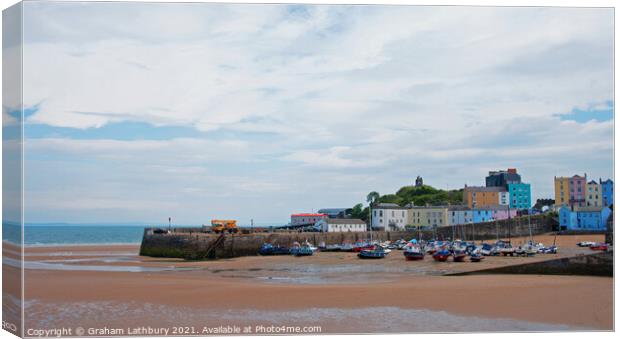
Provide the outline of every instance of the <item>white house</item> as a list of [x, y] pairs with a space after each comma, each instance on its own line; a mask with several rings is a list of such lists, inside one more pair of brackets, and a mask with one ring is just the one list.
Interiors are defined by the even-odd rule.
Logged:
[[372, 228], [387, 231], [397, 231], [404, 230], [409, 218], [408, 217], [408, 210], [406, 207], [402, 207], [396, 204], [388, 203], [381, 203], [372, 207]]
[[316, 222], [314, 228], [322, 232], [363, 232], [367, 231], [367, 227], [366, 222], [360, 219], [322, 219]]
[[505, 206], [509, 206], [510, 204], [510, 193], [507, 191], [502, 191], [498, 192], [498, 205]]

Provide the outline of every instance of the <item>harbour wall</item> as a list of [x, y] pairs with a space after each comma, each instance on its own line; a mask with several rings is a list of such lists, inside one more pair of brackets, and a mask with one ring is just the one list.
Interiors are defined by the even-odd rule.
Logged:
[[515, 265], [506, 266], [475, 271], [452, 274], [450, 275], [470, 275], [493, 274], [508, 274], [561, 275], [579, 275], [600, 276], [613, 277], [613, 251], [597, 253], [564, 258], [554, 259], [545, 261]]
[[[328, 244], [356, 243], [354, 242], [370, 239], [371, 234], [367, 232], [337, 232], [331, 233], [287, 231], [265, 232], [246, 234], [228, 234], [222, 237], [216, 234], [202, 232], [198, 229], [174, 229], [169, 233], [156, 233], [150, 228], [146, 228], [144, 233], [139, 255], [158, 257], [182, 258], [192, 260], [227, 258], [252, 255], [256, 255], [263, 243], [270, 243], [289, 247], [295, 242], [302, 242], [308, 241], [315, 245], [322, 243]], [[481, 240], [522, 236], [529, 236], [528, 217], [521, 217], [509, 220], [456, 226], [439, 227], [435, 229], [396, 231], [392, 232], [380, 231], [372, 231], [372, 238], [379, 241], [419, 238], [427, 240], [434, 238], [441, 240], [452, 239], [453, 233], [455, 238], [466, 240]], [[532, 235], [551, 232], [553, 228], [553, 219], [543, 215], [530, 217]]]

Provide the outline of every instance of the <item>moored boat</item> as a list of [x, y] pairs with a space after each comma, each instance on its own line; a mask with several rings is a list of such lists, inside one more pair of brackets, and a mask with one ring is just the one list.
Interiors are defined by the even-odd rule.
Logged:
[[259, 250], [259, 254], [264, 256], [273, 255], [286, 255], [290, 253], [290, 252], [289, 248], [283, 246], [273, 245], [269, 243], [264, 243]]
[[327, 245], [321, 248], [320, 249], [321, 252], [338, 252], [342, 250], [341, 245], [335, 244], [329, 244], [331, 245]]
[[425, 255], [423, 250], [418, 246], [408, 246], [404, 249], [403, 253], [406, 259], [410, 261], [423, 260]]
[[386, 254], [382, 247], [378, 246], [372, 249], [366, 249], [362, 250], [358, 253], [358, 257], [361, 259], [380, 259], [385, 258]]
[[479, 253], [472, 253], [470, 256], [470, 261], [473, 262], [479, 262], [483, 260], [485, 258]]
[[364, 250], [370, 250], [374, 249], [375, 246], [371, 244], [367, 243], [363, 242], [365, 243], [357, 243], [353, 245], [352, 251], [355, 252], [360, 252]]
[[290, 254], [294, 256], [310, 256], [314, 253], [313, 249], [309, 246], [305, 244], [303, 245], [298, 244], [300, 243], [295, 242], [290, 250]]
[[492, 245], [487, 243], [483, 243], [480, 248], [480, 254], [485, 256], [489, 256], [492, 255], [493, 247]]
[[466, 252], [459, 250], [455, 250], [457, 251], [453, 251], [452, 255], [453, 257], [453, 261], [456, 262], [464, 262], [464, 261], [467, 256]]
[[439, 249], [433, 254], [433, 258], [435, 261], [444, 262], [449, 258], [450, 254], [451, 254], [449, 250], [445, 249]]
[[340, 251], [345, 252], [351, 252], [353, 251], [354, 245], [349, 243], [347, 243], [340, 246]]
[[590, 246], [589, 248], [594, 251], [607, 251], [608, 249], [608, 244], [604, 243], [595, 243], [595, 244]]

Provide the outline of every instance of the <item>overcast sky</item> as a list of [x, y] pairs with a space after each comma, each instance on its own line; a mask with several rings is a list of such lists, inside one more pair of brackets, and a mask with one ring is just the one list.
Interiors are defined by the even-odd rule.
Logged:
[[532, 183], [533, 199], [553, 197], [553, 175], [587, 174], [594, 179], [613, 177], [613, 9], [362, 6], [308, 6], [136, 3], [24, 3], [24, 103], [26, 107], [26, 222], [166, 222], [169, 215], [179, 224], [208, 223], [211, 218], [235, 218], [243, 224], [286, 223], [293, 212], [309, 212], [326, 207], [349, 207], [364, 200], [368, 192], [392, 193], [421, 175], [425, 183], [442, 189], [484, 184], [486, 172], [516, 166], [524, 181]]

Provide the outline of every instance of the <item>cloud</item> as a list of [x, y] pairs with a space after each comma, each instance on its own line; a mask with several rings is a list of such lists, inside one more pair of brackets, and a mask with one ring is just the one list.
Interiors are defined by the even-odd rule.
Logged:
[[[25, 3], [24, 104], [37, 109], [25, 118], [32, 135], [25, 145], [30, 160], [43, 168], [54, 168], [59, 181], [67, 180], [60, 169], [73, 173], [83, 186], [77, 194], [104, 201], [118, 195], [131, 196], [144, 184], [150, 192], [134, 196], [157, 204], [172, 191], [190, 220], [200, 216], [187, 210], [205, 205], [227, 213], [281, 220], [282, 211], [353, 205], [368, 191], [392, 192], [421, 174], [425, 181], [440, 187], [459, 187], [466, 182], [481, 184], [486, 171], [515, 166], [535, 185], [534, 198], [551, 195], [550, 176], [587, 171], [598, 176], [612, 176], [613, 123], [607, 119], [565, 120], [567, 112], [613, 110], [613, 9], [597, 8], [378, 6], [349, 6], [127, 3], [33, 3]], [[91, 172], [119, 184], [103, 187], [87, 179]], [[53, 201], [53, 189], [29, 187], [32, 194], [45, 194]], [[31, 176], [43, 177], [46, 173], [34, 171]]]

